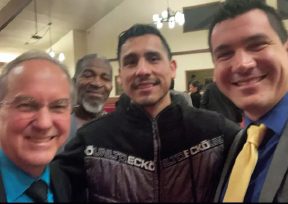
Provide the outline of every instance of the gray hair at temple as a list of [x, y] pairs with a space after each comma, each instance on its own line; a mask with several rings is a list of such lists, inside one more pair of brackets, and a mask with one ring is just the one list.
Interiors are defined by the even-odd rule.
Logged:
[[43, 51], [37, 50], [31, 50], [22, 54], [12, 61], [10, 62], [3, 68], [2, 73], [0, 77], [0, 101], [2, 101], [5, 97], [7, 93], [8, 86], [7, 81], [7, 77], [11, 71], [21, 63], [27, 61], [37, 59], [45, 60], [57, 65], [58, 68], [63, 71], [63, 73], [67, 76], [67, 80], [70, 86], [70, 97], [72, 101], [71, 101], [73, 104], [74, 94], [74, 86], [68, 71], [67, 67], [59, 61], [51, 57], [50, 55]]
[[76, 64], [75, 71], [73, 78], [73, 79], [75, 83], [76, 79], [85, 67], [88, 66], [91, 61], [95, 60], [97, 64], [98, 65], [102, 67], [106, 67], [110, 68], [111, 72], [111, 77], [112, 75], [112, 66], [109, 60], [104, 57], [101, 57], [96, 54], [89, 54], [82, 57], [82, 58], [78, 60]]

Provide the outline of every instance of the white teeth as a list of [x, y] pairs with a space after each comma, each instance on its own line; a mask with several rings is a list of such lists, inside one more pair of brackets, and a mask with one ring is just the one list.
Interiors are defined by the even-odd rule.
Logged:
[[55, 137], [50, 137], [36, 138], [30, 137], [29, 140], [33, 142], [38, 143], [48, 142], [54, 138]]
[[256, 78], [252, 78], [244, 81], [233, 83], [239, 86], [240, 86], [249, 85], [247, 84], [255, 83], [261, 80], [262, 78], [263, 77], [258, 77]]

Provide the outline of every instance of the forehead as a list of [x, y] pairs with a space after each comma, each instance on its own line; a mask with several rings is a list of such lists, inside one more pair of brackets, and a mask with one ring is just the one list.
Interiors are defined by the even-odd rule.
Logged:
[[[55, 64], [46, 60], [33, 59], [28, 61], [22, 62], [12, 69], [8, 75], [8, 82], [9, 92], [17, 91], [18, 92], [22, 90], [31, 90], [48, 93], [51, 90], [58, 89], [63, 91], [64, 90], [69, 92], [70, 87], [69, 80], [63, 70], [62, 70]], [[45, 87], [45, 90], [42, 88]], [[46, 88], [49, 87], [49, 89]]]
[[134, 37], [129, 38], [122, 46], [121, 49], [121, 55], [122, 57], [130, 54], [131, 53], [144, 53], [148, 51], [153, 51], [164, 52], [166, 51], [162, 43], [160, 38], [156, 35], [152, 34], [145, 34], [145, 35]]
[[278, 36], [272, 27], [270, 23], [266, 14], [262, 11], [258, 9], [254, 9], [249, 11], [234, 18], [225, 20], [215, 25], [215, 26], [211, 34], [211, 44], [213, 50], [222, 44], [233, 42], [236, 40], [243, 39], [248, 36], [255, 35], [260, 34], [258, 35], [264, 34], [268, 36], [278, 37]]
[[41, 59], [33, 59], [31, 60], [25, 61], [20, 63], [13, 68], [8, 75], [9, 77], [28, 78], [38, 78], [36, 77], [43, 78], [62, 78], [67, 80], [67, 76], [61, 68], [57, 65], [47, 60]]
[[85, 63], [82, 68], [82, 72], [88, 69], [96, 72], [98, 71], [99, 72], [105, 72], [107, 73], [112, 71], [112, 68], [109, 63], [101, 59], [92, 59], [94, 60], [90, 60]]

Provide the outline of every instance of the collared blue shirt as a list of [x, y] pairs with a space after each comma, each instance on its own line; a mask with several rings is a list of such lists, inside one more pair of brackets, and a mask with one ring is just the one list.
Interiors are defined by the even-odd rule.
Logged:
[[269, 127], [270, 135], [268, 130], [268, 135], [266, 134], [264, 140], [260, 146], [258, 150], [258, 160], [250, 181], [244, 201], [247, 202], [258, 202], [259, 198], [269, 167], [271, 163], [274, 152], [279, 141], [285, 126], [288, 121], [288, 92], [275, 107], [257, 121], [252, 121], [248, 118], [245, 118], [245, 127], [249, 127], [250, 124], [255, 123], [259, 124], [263, 122], [268, 129]]
[[40, 177], [36, 178], [32, 177], [20, 169], [13, 163], [8, 158], [0, 148], [0, 168], [1, 174], [3, 181], [4, 187], [6, 192], [6, 196], [7, 202], [33, 202], [30, 197], [29, 197], [25, 194], [24, 193], [25, 191], [35, 180], [40, 179], [44, 181], [48, 184], [48, 202], [53, 202], [53, 195], [51, 191], [50, 184], [50, 171], [49, 167], [46, 167], [44, 171]]

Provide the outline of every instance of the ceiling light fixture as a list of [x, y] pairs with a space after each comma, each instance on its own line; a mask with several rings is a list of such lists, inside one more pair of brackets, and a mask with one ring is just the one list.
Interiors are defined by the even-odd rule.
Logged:
[[54, 51], [52, 45], [53, 47], [52, 38], [51, 27], [52, 23], [50, 22], [48, 23], [49, 29], [49, 35], [50, 47], [48, 51], [48, 53], [52, 58], [56, 58], [61, 62], [63, 62], [65, 59], [65, 54], [63, 52], [57, 53]]
[[38, 1], [34, 0], [34, 12], [35, 26], [35, 33], [30, 37], [37, 40], [42, 39], [42, 35], [41, 37], [38, 33], [38, 22], [37, 18], [38, 20], [37, 15], [37, 2]]
[[54, 58], [56, 54], [55, 53], [53, 50], [52, 45], [53, 45], [52, 40], [51, 27], [52, 23], [50, 22], [48, 23], [49, 29], [49, 39], [50, 47], [48, 52], [51, 57]]
[[153, 18], [153, 22], [159, 30], [160, 29], [162, 28], [164, 23], [168, 23], [168, 27], [171, 29], [173, 29], [175, 26], [177, 24], [181, 26], [184, 25], [185, 21], [185, 17], [183, 13], [180, 11], [174, 11], [169, 8], [169, 5], [168, 8], [165, 10], [160, 13], [162, 14], [153, 14], [152, 20]]

